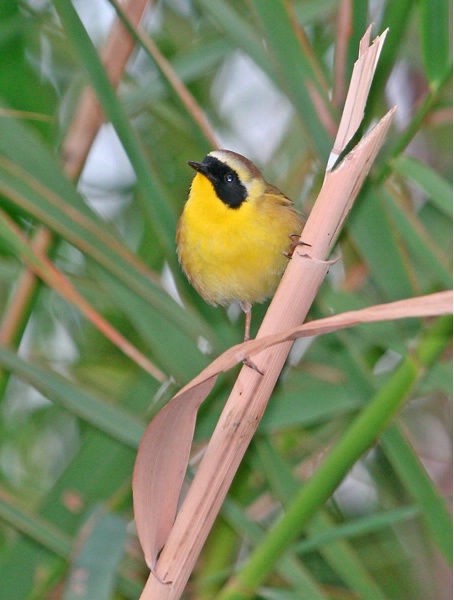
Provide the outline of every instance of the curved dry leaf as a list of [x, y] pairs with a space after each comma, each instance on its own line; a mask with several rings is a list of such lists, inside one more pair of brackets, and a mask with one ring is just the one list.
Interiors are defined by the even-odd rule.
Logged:
[[148, 566], [153, 570], [157, 556], [165, 543], [175, 518], [179, 498], [188, 462], [198, 409], [213, 387], [217, 374], [228, 370], [244, 359], [259, 353], [271, 346], [302, 337], [321, 335], [359, 324], [407, 318], [436, 316], [452, 312], [453, 292], [447, 291], [347, 312], [311, 322], [274, 335], [248, 341], [230, 348], [215, 360], [195, 378], [177, 393], [149, 424], [140, 445], [134, 470], [133, 485], [134, 509], [138, 534]]
[[188, 463], [195, 425], [197, 410], [212, 389], [217, 378], [213, 377], [194, 385], [189, 385], [182, 389], [154, 418], [147, 427], [140, 444], [134, 468], [132, 486], [134, 511], [137, 531], [147, 564], [152, 571], [158, 554], [164, 545], [175, 518], [179, 498]]
[[[330, 333], [360, 324], [394, 320], [405, 318], [417, 318], [438, 316], [453, 313], [453, 291], [444, 291], [414, 298], [406, 299], [347, 312], [310, 322], [281, 333], [249, 341], [230, 348], [211, 364], [206, 370], [210, 369], [218, 361], [217, 368], [224, 371], [230, 368], [245, 357], [250, 357], [262, 351], [266, 348], [279, 343], [295, 340], [301, 337], [310, 337]], [[206, 376], [212, 376], [210, 370]]]

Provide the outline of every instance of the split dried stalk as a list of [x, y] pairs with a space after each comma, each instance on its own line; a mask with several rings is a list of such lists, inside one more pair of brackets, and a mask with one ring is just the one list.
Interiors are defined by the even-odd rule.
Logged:
[[358, 129], [364, 117], [364, 110], [376, 67], [388, 30], [385, 30], [369, 47], [369, 41], [371, 30], [371, 25], [360, 42], [359, 57], [355, 65], [345, 103], [344, 109], [339, 127], [330, 157], [328, 161], [328, 170], [333, 166], [351, 139]]

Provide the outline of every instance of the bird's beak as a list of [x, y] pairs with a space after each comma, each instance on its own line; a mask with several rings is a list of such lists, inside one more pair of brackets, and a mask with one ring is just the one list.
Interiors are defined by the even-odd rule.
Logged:
[[198, 172], [199, 172], [206, 176], [208, 175], [207, 167], [204, 163], [192, 161], [187, 161], [190, 166]]

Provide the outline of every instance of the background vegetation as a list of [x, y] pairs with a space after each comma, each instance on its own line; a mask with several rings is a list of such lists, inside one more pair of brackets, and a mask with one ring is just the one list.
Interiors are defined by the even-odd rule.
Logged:
[[[185, 281], [175, 259], [174, 232], [192, 175], [185, 160], [201, 160], [212, 146], [188, 104], [188, 90], [215, 129], [220, 145], [246, 154], [307, 214], [317, 195], [359, 41], [370, 21], [375, 34], [390, 28], [368, 106], [367, 128], [396, 103], [399, 108], [391, 133], [347, 224], [336, 251], [339, 257], [313, 307], [313, 317], [451, 288], [451, 22], [447, 0], [356, 2], [329, 0], [290, 2], [280, 1], [166, 0], [151, 6], [142, 25], [157, 46], [136, 49], [114, 95], [94, 49], [103, 47], [115, 14], [113, 2], [9, 1], [0, 3], [0, 299], [2, 315], [0, 334], [0, 597], [10, 600], [30, 598], [138, 598], [147, 573], [133, 528], [130, 485], [135, 452], [146, 423], [172, 394], [224, 349], [241, 340], [243, 323], [238, 312], [207, 306]], [[278, 600], [344, 598], [435, 600], [450, 597], [451, 524], [445, 505], [451, 494], [451, 365], [447, 340], [443, 353], [416, 382], [401, 414], [352, 472], [269, 576], [256, 597]], [[186, 598], [213, 598], [260, 540], [355, 415], [382, 389], [424, 332], [441, 331], [448, 339], [449, 323], [409, 320], [361, 327], [297, 344], [190, 582]], [[67, 145], [82, 89], [93, 84], [106, 116], [81, 175], [71, 171]], [[210, 434], [237, 373], [227, 373], [200, 411], [196, 432], [197, 451]], [[102, 317], [158, 367], [152, 376], [105, 337]], [[163, 57], [187, 89], [175, 88]], [[253, 310], [253, 326], [256, 330], [266, 306]], [[108, 50], [114, 63], [121, 47]]]

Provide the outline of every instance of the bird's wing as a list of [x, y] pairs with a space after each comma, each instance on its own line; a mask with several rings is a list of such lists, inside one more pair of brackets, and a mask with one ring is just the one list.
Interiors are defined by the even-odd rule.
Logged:
[[271, 184], [267, 184], [267, 186], [265, 190], [264, 195], [269, 197], [270, 200], [273, 199], [273, 201], [285, 206], [289, 206], [289, 207], [293, 206], [293, 202], [275, 186]]

